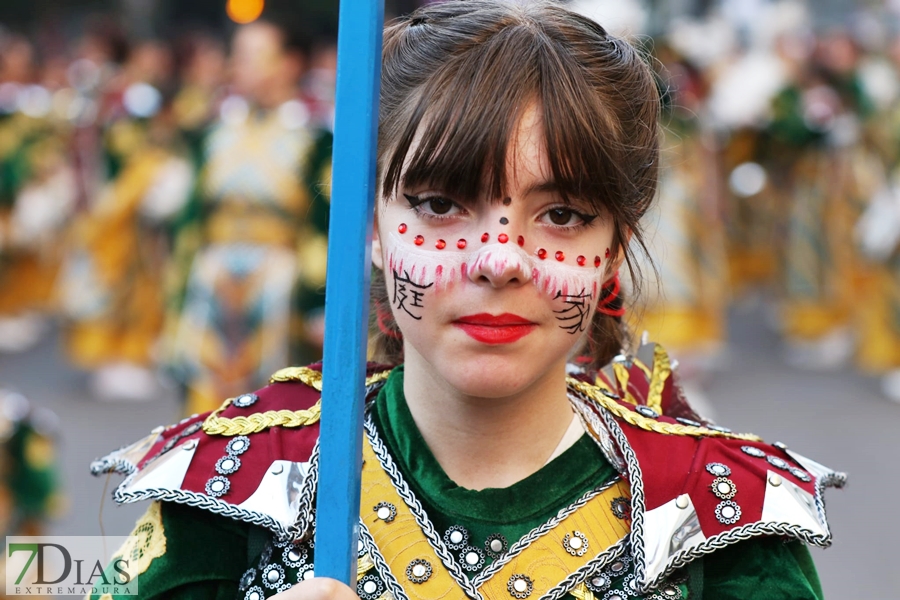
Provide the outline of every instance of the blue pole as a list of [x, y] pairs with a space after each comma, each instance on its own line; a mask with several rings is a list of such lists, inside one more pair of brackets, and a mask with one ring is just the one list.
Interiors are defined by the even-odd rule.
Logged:
[[360, 493], [361, 450], [370, 278], [371, 236], [376, 190], [375, 173], [383, 20], [383, 0], [340, 0], [335, 128], [326, 292], [322, 414], [320, 436], [319, 484], [317, 498], [315, 575], [337, 579], [355, 587]]

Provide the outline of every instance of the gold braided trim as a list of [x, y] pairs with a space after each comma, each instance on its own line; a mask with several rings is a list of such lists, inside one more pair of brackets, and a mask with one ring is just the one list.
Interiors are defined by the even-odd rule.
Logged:
[[367, 552], [365, 555], [358, 559], [357, 572], [357, 579], [358, 579], [365, 575], [368, 571], [372, 569], [375, 565], [373, 560]]
[[[233, 402], [231, 397], [205, 419], [202, 428], [205, 433], [212, 435], [234, 436], [251, 434], [276, 426], [292, 428], [312, 425], [321, 419], [321, 398], [309, 409], [293, 411], [287, 410], [269, 411], [231, 418], [226, 418], [218, 416]], [[321, 373], [305, 367], [290, 367], [277, 372], [271, 377], [270, 382], [280, 382], [299, 381], [321, 392]], [[389, 369], [365, 379], [365, 383], [367, 387], [386, 379], [390, 373]]]
[[322, 373], [306, 367], [288, 367], [279, 370], [270, 377], [269, 383], [299, 381], [312, 388], [318, 391], [322, 391]]
[[624, 395], [622, 399], [631, 404], [636, 405], [639, 403], [630, 392], [628, 386], [630, 375], [628, 368], [622, 362], [613, 362], [612, 367], [618, 384]]
[[592, 591], [583, 583], [577, 586], [570, 591], [571, 595], [578, 600], [595, 600], [595, 597]]
[[319, 421], [321, 414], [321, 400], [317, 401], [311, 408], [295, 411], [283, 410], [255, 413], [248, 416], [239, 416], [232, 418], [225, 418], [217, 416], [232, 402], [229, 398], [222, 406], [207, 417], [202, 426], [203, 431], [211, 435], [235, 436], [255, 433], [274, 426], [289, 427], [301, 427], [311, 425]]
[[645, 430], [668, 435], [679, 435], [699, 437], [719, 437], [751, 441], [763, 441], [758, 436], [751, 434], [728, 433], [714, 430], [703, 427], [695, 427], [678, 424], [662, 422], [646, 417], [623, 406], [599, 392], [599, 388], [570, 377], [566, 379], [570, 387], [575, 389], [594, 401], [599, 405], [627, 423]]
[[656, 344], [654, 351], [653, 371], [650, 378], [647, 401], [647, 405], [658, 413], [663, 415], [662, 406], [662, 393], [665, 383], [671, 372], [671, 365], [669, 357], [662, 345]]

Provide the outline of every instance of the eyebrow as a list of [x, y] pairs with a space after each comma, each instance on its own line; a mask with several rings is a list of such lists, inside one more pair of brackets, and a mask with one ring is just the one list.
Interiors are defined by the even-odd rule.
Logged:
[[560, 188], [556, 181], [550, 180], [545, 181], [533, 184], [525, 189], [525, 196], [529, 195], [533, 193], [548, 192], [558, 192]]

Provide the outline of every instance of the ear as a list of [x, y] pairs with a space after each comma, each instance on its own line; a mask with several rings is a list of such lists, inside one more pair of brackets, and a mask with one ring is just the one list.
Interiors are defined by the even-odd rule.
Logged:
[[382, 250], [382, 245], [380, 240], [378, 220], [378, 211], [376, 207], [373, 223], [371, 255], [372, 264], [383, 271], [383, 263], [384, 265]]

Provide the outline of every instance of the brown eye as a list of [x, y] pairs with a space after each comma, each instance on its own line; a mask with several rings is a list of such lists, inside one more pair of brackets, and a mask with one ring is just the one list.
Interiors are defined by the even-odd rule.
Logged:
[[572, 210], [563, 208], [557, 208], [549, 211], [548, 214], [550, 220], [553, 224], [560, 225], [564, 225], [569, 224], [574, 213]]
[[430, 210], [435, 214], [441, 215], [446, 214], [453, 208], [453, 202], [447, 199], [439, 197], [435, 197], [428, 200]]

